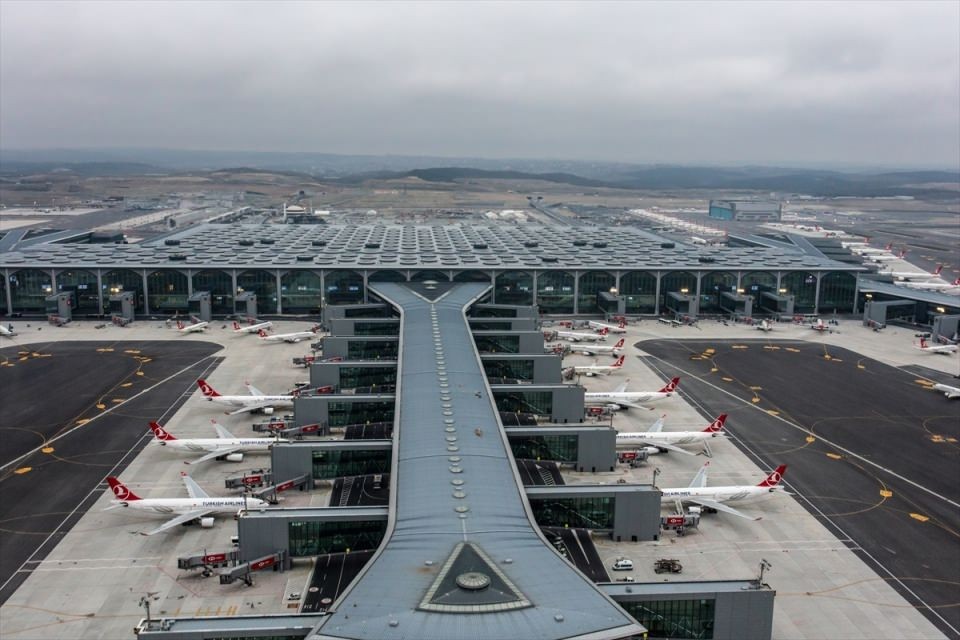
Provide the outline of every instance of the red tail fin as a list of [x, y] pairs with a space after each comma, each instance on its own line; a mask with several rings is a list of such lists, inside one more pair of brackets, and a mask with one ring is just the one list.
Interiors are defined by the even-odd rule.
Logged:
[[920, 340], [920, 348], [926, 348], [927, 346], [926, 342], [924, 337], [921, 337]]
[[131, 491], [128, 487], [118, 480], [116, 477], [111, 476], [107, 478], [109, 486], [118, 500], [127, 501], [134, 501], [142, 499]]
[[780, 465], [773, 472], [768, 475], [766, 479], [757, 485], [760, 487], [774, 487], [779, 485], [788, 465]]
[[623, 347], [625, 343], [625, 339], [621, 338], [614, 346], [615, 350]]
[[626, 327], [626, 321], [623, 319], [622, 319], [619, 321], [618, 328], [623, 329], [627, 328]]
[[264, 329], [259, 329], [258, 331], [258, 335], [259, 337], [264, 338], [268, 335]]
[[960, 277], [958, 277], [953, 283], [954, 286], [960, 286]]
[[178, 330], [184, 328], [183, 322], [179, 320], [177, 322], [177, 326]]
[[937, 267], [933, 273], [933, 275], [938, 276], [939, 276], [943, 268], [943, 264], [938, 264]]
[[197, 382], [200, 389], [204, 396], [209, 398], [216, 397], [221, 395], [207, 383], [207, 381], [203, 379], [199, 379]]
[[149, 423], [150, 428], [156, 438], [161, 441], [173, 441], [177, 439], [165, 430], [159, 423], [154, 421]]
[[237, 321], [233, 321], [233, 329], [236, 331], [241, 329], [241, 327]]
[[680, 378], [675, 376], [669, 383], [659, 390], [659, 392], [664, 393], [670, 393], [674, 391], [679, 384]]
[[623, 356], [622, 354], [612, 366], [616, 368], [620, 368], [624, 364], [625, 358], [624, 354]]
[[602, 336], [604, 336], [608, 335], [609, 331], [609, 328], [605, 327], [598, 333]]
[[721, 414], [711, 423], [704, 430], [704, 432], [719, 432], [723, 430], [725, 425], [725, 422], [727, 418], [727, 414]]

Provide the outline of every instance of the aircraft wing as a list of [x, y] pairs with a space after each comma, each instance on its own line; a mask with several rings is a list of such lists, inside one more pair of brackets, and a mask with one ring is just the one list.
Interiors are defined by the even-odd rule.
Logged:
[[176, 526], [205, 516], [211, 512], [211, 510], [196, 510], [178, 516], [168, 521], [151, 531], [143, 533], [141, 534], [148, 536], [156, 534]]
[[248, 382], [246, 382], [245, 385], [248, 390], [249, 394], [255, 396], [261, 396], [265, 395], [264, 393], [254, 386]]
[[222, 439], [234, 439], [234, 436], [224, 427], [215, 421], [211, 421], [218, 434], [218, 437]]
[[[608, 404], [615, 404], [621, 406], [638, 409], [653, 410], [653, 407], [647, 407], [640, 404], [625, 400], [618, 399], [616, 400], [610, 400]], [[656, 430], [659, 431], [659, 429]]]
[[648, 429], [648, 433], [658, 433], [662, 431], [664, 424], [664, 417], [666, 416], [662, 416]]
[[698, 455], [675, 445], [673, 445], [654, 441], [650, 441], [646, 443], [646, 445], [679, 453], [686, 455], [694, 456]]
[[696, 504], [750, 520], [755, 521], [760, 520], [762, 516], [751, 516], [744, 513], [731, 507], [715, 501], [701, 498], [686, 498], [686, 502], [692, 502]]
[[622, 383], [615, 389], [614, 389], [613, 393], [621, 393], [625, 392], [627, 387], [630, 380], [628, 379]]
[[[197, 464], [219, 457], [228, 455], [238, 451], [242, 448], [238, 446], [236, 447], [221, 449], [209, 452], [199, 458], [187, 461], [183, 463], [189, 465]], [[189, 484], [188, 489], [189, 491]]]
[[[207, 498], [211, 497], [189, 476], [185, 474], [182, 476], [189, 495], [194, 499]], [[218, 452], [218, 456], [223, 454]]]
[[270, 402], [264, 402], [262, 403], [258, 403], [247, 405], [230, 412], [226, 412], [226, 415], [236, 415], [257, 410], [273, 406]]

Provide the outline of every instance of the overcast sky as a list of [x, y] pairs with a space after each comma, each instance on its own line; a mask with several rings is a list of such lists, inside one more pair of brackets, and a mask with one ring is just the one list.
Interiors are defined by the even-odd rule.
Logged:
[[960, 163], [960, 2], [736, 3], [407, 3], [27, 2], [0, 0], [0, 144], [4, 148], [146, 147], [603, 160], [687, 164], [855, 164], [954, 167]]

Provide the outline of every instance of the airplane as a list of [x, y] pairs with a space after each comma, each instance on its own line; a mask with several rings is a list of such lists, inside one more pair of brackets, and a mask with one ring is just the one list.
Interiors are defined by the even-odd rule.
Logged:
[[725, 437], [723, 430], [728, 414], [721, 414], [703, 430], [667, 432], [662, 431], [665, 416], [663, 416], [653, 424], [647, 432], [621, 432], [616, 435], [616, 446], [648, 445], [654, 448], [677, 452], [689, 455], [695, 455], [679, 447], [681, 445], [702, 443], [706, 454], [712, 456], [708, 440], [717, 437]]
[[927, 282], [898, 281], [893, 284], [908, 288], [925, 290], [942, 291], [950, 290], [960, 288], [960, 278], [957, 278], [953, 283], [941, 282], [935, 282], [931, 281]]
[[574, 342], [586, 341], [590, 342], [601, 341], [606, 341], [607, 330], [602, 330], [598, 333], [590, 333], [563, 331], [556, 331], [556, 335], [558, 339]]
[[921, 337], [919, 346], [914, 345], [915, 348], [924, 352], [930, 353], [947, 355], [948, 354], [958, 352], [958, 346], [955, 344], [931, 345], [927, 344], [925, 338]]
[[622, 334], [626, 333], [626, 324], [625, 320], [620, 320], [618, 325], [612, 325], [596, 321], [588, 321], [588, 326], [598, 332], [602, 331], [606, 329], [608, 333], [618, 334]]
[[863, 257], [869, 261], [878, 263], [891, 261], [897, 259], [903, 259], [907, 253], [904, 251], [900, 251], [897, 255], [889, 254], [870, 254]]
[[949, 399], [955, 399], [960, 398], [960, 387], [956, 387], [944, 384], [939, 384], [933, 384], [933, 389], [944, 393], [945, 397]]
[[182, 321], [177, 320], [177, 329], [180, 334], [186, 334], [206, 330], [210, 322], [195, 322], [194, 324], [184, 325]]
[[818, 319], [815, 323], [810, 325], [810, 328], [821, 333], [826, 332], [830, 332], [830, 329], [828, 325], [826, 325], [822, 319]]
[[241, 326], [238, 322], [234, 321], [233, 324], [233, 330], [235, 334], [250, 333], [258, 333], [262, 330], [268, 329], [272, 327], [272, 322], [268, 321], [245, 326]]
[[212, 528], [214, 521], [213, 513], [236, 513], [242, 510], [256, 509], [265, 510], [270, 504], [260, 499], [249, 497], [210, 497], [189, 475], [181, 474], [190, 498], [141, 498], [115, 477], [111, 476], [106, 479], [116, 498], [107, 510], [123, 507], [146, 511], [163, 515], [179, 514], [151, 531], [141, 533], [148, 536], [167, 530], [180, 524], [188, 524], [198, 520], [202, 528]]
[[13, 337], [17, 335], [14, 331], [6, 326], [0, 325], [0, 336], [9, 337]]
[[275, 408], [289, 408], [293, 406], [295, 395], [283, 395], [269, 396], [264, 394], [249, 383], [245, 383], [250, 394], [246, 396], [228, 396], [219, 394], [206, 380], [200, 378], [197, 382], [203, 395], [208, 401], [223, 405], [235, 410], [228, 411], [226, 415], [235, 415], [241, 413], [259, 411], [267, 415], [272, 414]]
[[662, 501], [671, 501], [676, 505], [677, 513], [683, 513], [683, 503], [687, 502], [755, 521], [762, 518], [750, 516], [724, 503], [747, 501], [769, 493], [785, 492], [780, 484], [787, 465], [781, 465], [756, 486], [747, 485], [712, 487], [706, 487], [709, 460], [700, 470], [687, 488], [662, 488]]
[[634, 408], [647, 408], [638, 403], [650, 403], [670, 397], [675, 391], [679, 383], [680, 377], [675, 377], [666, 385], [656, 392], [630, 392], [626, 391], [629, 379], [610, 392], [585, 392], [585, 404], [605, 404], [610, 410], [618, 410], [625, 407]]
[[769, 332], [773, 330], [773, 326], [767, 320], [763, 320], [758, 324], [754, 325], [756, 330], [760, 330], [765, 332]]
[[615, 356], [620, 356], [620, 350], [624, 347], [625, 339], [621, 338], [617, 343], [611, 346], [607, 345], [588, 344], [578, 345], [571, 348], [572, 352], [588, 355], [609, 354]]
[[922, 272], [912, 272], [878, 271], [878, 275], [884, 275], [903, 280], [930, 280], [939, 276], [943, 268], [943, 264], [938, 264], [937, 268], [932, 273]]
[[859, 245], [850, 247], [851, 251], [856, 254], [859, 255], [882, 254], [887, 253], [892, 249], [892, 242], [889, 243], [882, 249], [866, 246], [862, 243], [849, 243]]
[[202, 457], [192, 461], [184, 461], [187, 465], [200, 463], [214, 458], [227, 460], [233, 462], [242, 462], [244, 452], [267, 452], [272, 445], [278, 442], [289, 442], [289, 440], [274, 438], [237, 438], [214, 420], [210, 420], [218, 434], [218, 438], [203, 438], [195, 439], [177, 438], [168, 432], [157, 422], [150, 422], [149, 426], [155, 437], [154, 442], [161, 446], [166, 446], [179, 450], [194, 453], [207, 452]]
[[607, 375], [616, 371], [620, 370], [625, 360], [625, 356], [621, 355], [612, 365], [578, 365], [573, 367], [575, 374], [593, 376], [600, 374]]
[[295, 343], [315, 337], [316, 331], [312, 330], [282, 334], [276, 334], [272, 335], [261, 329], [258, 332], [260, 339], [269, 342], [273, 342], [284, 341], [288, 343]]

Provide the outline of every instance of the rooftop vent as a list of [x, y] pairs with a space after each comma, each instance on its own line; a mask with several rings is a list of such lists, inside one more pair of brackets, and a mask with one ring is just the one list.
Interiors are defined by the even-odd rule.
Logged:
[[313, 261], [314, 256], [312, 255], [299, 255], [295, 258], [299, 262], [309, 262]]
[[252, 246], [254, 245], [254, 241], [249, 239], [243, 239], [239, 241], [239, 245], [242, 246]]
[[606, 242], [594, 242], [593, 245], [594, 248], [605, 248], [608, 246]]
[[168, 256], [168, 259], [172, 261], [184, 261], [187, 259], [187, 255], [182, 253], [175, 253]]
[[323, 240], [313, 240], [311, 244], [313, 245], [311, 246], [317, 246], [321, 247], [327, 245], [327, 241]]
[[269, 238], [261, 238], [259, 243], [266, 245], [271, 245], [275, 243], [275, 239]]
[[527, 241], [523, 243], [524, 247], [530, 248], [534, 248], [539, 246], [539, 243], [535, 241]]
[[179, 239], [168, 239], [163, 242], [167, 246], [179, 246], [181, 242], [180, 241]]
[[571, 243], [575, 246], [582, 247], [587, 245], [587, 242], [582, 240], [576, 240]]
[[660, 244], [660, 248], [667, 249], [671, 249], [675, 248], [675, 243], [673, 242], [664, 242]]

